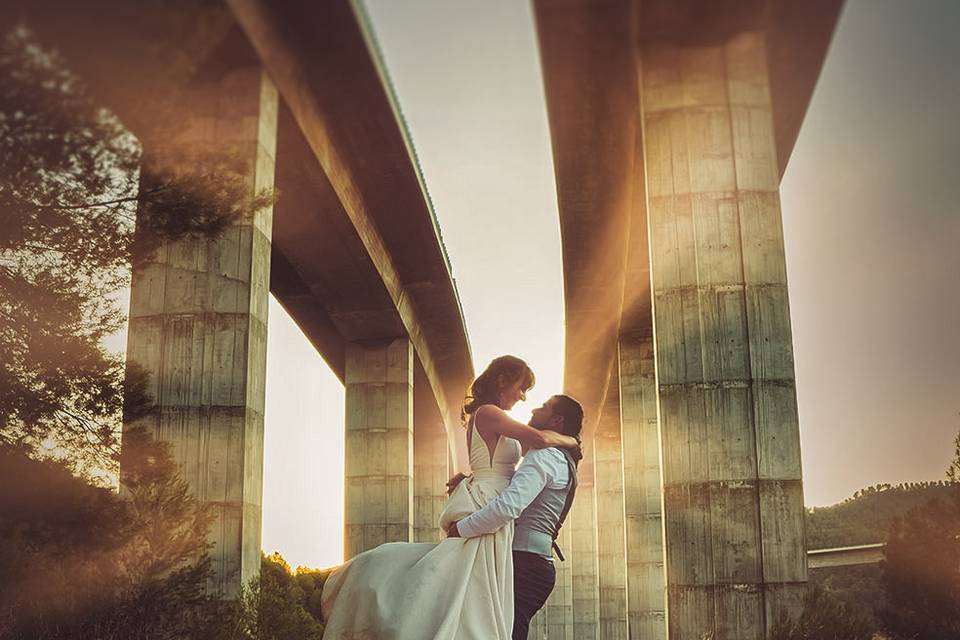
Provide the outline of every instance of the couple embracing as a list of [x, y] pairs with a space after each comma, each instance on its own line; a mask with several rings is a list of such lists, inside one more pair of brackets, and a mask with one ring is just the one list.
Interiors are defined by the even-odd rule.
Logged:
[[543, 606], [555, 583], [553, 552], [556, 536], [570, 507], [576, 487], [576, 465], [579, 460], [583, 409], [574, 399], [558, 394], [534, 411], [528, 425], [515, 421], [507, 413], [534, 384], [534, 375], [525, 362], [511, 355], [496, 358], [471, 386], [464, 404], [464, 417], [472, 475], [451, 478], [450, 495], [439, 522], [449, 537], [439, 543], [387, 543], [356, 556], [332, 572], [324, 586], [322, 597], [326, 640], [391, 639], [416, 640], [439, 639], [455, 640], [526, 639], [530, 619]]

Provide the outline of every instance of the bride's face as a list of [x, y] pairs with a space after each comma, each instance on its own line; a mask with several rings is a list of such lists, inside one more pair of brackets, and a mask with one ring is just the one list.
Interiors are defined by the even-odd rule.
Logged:
[[526, 400], [526, 389], [522, 388], [522, 380], [518, 380], [500, 391], [500, 407], [505, 410], [510, 410], [519, 401]]

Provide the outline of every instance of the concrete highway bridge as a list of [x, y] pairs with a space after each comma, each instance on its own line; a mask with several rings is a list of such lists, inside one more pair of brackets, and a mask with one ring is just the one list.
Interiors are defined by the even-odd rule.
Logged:
[[[586, 451], [577, 499], [561, 540], [569, 561], [559, 564], [557, 588], [532, 628], [531, 637], [740, 640], [764, 637], [781, 610], [796, 611], [807, 579], [798, 421], [778, 189], [840, 10], [840, 0], [535, 0], [534, 5], [553, 146], [563, 253], [566, 315], [565, 388], [587, 408]], [[70, 10], [54, 0], [38, 0], [20, 7], [43, 41], [61, 49], [75, 70], [140, 139], [145, 165], [175, 171], [229, 148], [251, 193], [277, 187], [276, 201], [235, 224], [218, 240], [184, 240], [166, 246], [133, 276], [127, 358], [148, 370], [156, 409], [139, 422], [170, 443], [194, 492], [217, 513], [212, 535], [216, 588], [230, 598], [259, 568], [268, 293], [276, 296], [346, 386], [346, 548], [348, 557], [388, 540], [438, 540], [436, 522], [449, 473], [465, 464], [458, 409], [473, 370], [458, 297], [416, 157], [361, 10], [346, 1], [230, 0], [226, 3], [123, 3], [95, 0]], [[188, 49], [164, 50], [156, 42], [188, 43]]]

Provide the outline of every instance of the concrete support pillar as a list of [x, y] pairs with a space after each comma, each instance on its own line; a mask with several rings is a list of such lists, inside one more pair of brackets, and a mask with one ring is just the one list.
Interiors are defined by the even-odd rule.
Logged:
[[619, 345], [619, 372], [625, 488], [629, 637], [640, 640], [665, 640], [667, 636], [665, 613], [666, 601], [664, 573], [660, 463], [660, 448], [658, 428], [656, 387], [652, 331], [641, 335], [622, 336]]
[[[446, 483], [450, 476], [448, 465], [449, 450], [445, 429], [439, 414], [423, 416], [421, 411], [414, 410], [414, 469], [413, 473], [414, 485], [414, 529], [413, 542], [439, 542], [445, 537], [438, 524], [440, 514], [446, 502]], [[418, 384], [416, 394], [420, 395]], [[425, 390], [430, 391], [428, 384]]]
[[684, 640], [708, 636], [717, 640], [765, 637], [780, 611], [794, 609], [804, 590], [806, 571], [799, 436], [774, 137], [764, 35], [741, 32], [720, 45], [682, 47], [661, 41], [643, 44], [640, 54], [642, 116], [650, 238], [662, 450], [669, 637]]
[[599, 605], [599, 636], [601, 640], [624, 640], [628, 639], [627, 614], [627, 591], [624, 492], [624, 472], [621, 442], [621, 420], [618, 382], [615, 374], [611, 380], [610, 385], [597, 427], [594, 450], [594, 460], [596, 504]]
[[[597, 541], [596, 500], [592, 465], [582, 464], [578, 477], [578, 490], [568, 517], [571, 537], [571, 550], [567, 560], [571, 562], [572, 574], [573, 633], [574, 640], [597, 640], [599, 630], [599, 597]], [[586, 442], [585, 461], [593, 455], [592, 448]]]
[[413, 352], [408, 338], [398, 338], [390, 341], [373, 344], [347, 344], [345, 370], [346, 418], [345, 461], [346, 490], [345, 509], [345, 551], [347, 559], [386, 542], [413, 540], [413, 455], [414, 451], [413, 406]]
[[[230, 225], [218, 238], [188, 238], [161, 246], [151, 260], [135, 269], [132, 278], [127, 358], [149, 372], [148, 391], [156, 404], [152, 412], [136, 421], [169, 444], [184, 478], [200, 501], [208, 504], [215, 515], [210, 534], [213, 571], [210, 592], [235, 599], [241, 586], [259, 573], [261, 545], [261, 509], [263, 458], [263, 423], [272, 214], [270, 205]], [[273, 188], [278, 93], [259, 67], [222, 72], [218, 77], [190, 90], [171, 119], [179, 123], [172, 135], [143, 140], [145, 170], [160, 170], [174, 175], [229, 153], [252, 194]]]
[[531, 619], [528, 630], [527, 640], [548, 640], [547, 617], [546, 605]]
[[570, 521], [569, 517], [561, 531], [557, 541], [567, 560], [562, 562], [555, 556], [556, 581], [555, 586], [544, 606], [532, 620], [528, 640], [573, 640], [573, 605]]
[[545, 636], [551, 640], [573, 640], [573, 582], [572, 559], [572, 521], [569, 514], [566, 522], [562, 528], [558, 537], [558, 545], [565, 555], [566, 560], [562, 563], [555, 557], [556, 579], [556, 585], [543, 609], [544, 624], [546, 632]]

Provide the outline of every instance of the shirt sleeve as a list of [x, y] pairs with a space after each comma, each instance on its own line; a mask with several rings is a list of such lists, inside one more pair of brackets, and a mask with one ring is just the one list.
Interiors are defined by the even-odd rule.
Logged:
[[457, 525], [457, 530], [462, 537], [474, 537], [494, 532], [517, 518], [521, 513], [541, 492], [554, 478], [556, 470], [549, 457], [542, 454], [547, 450], [533, 450], [527, 454], [513, 476], [510, 483], [500, 495], [476, 512], [460, 520]]

